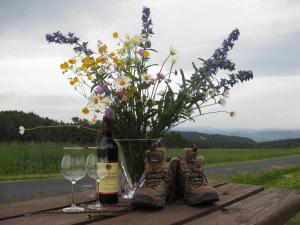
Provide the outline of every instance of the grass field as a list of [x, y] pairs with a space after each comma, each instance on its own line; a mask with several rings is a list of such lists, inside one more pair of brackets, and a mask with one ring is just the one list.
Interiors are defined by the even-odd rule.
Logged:
[[[265, 169], [257, 171], [247, 171], [241, 172], [228, 178], [216, 177], [222, 179], [228, 182], [241, 183], [257, 185], [262, 185], [266, 188], [279, 188], [296, 189], [300, 190], [300, 165], [290, 165], [292, 166], [280, 167], [276, 167], [268, 169]], [[291, 219], [287, 225], [300, 225], [300, 212], [295, 217]]]
[[[203, 155], [206, 160], [206, 164], [211, 165], [242, 162], [251, 161], [264, 160], [278, 158], [293, 156], [297, 155], [300, 156], [300, 148], [289, 149], [287, 148], [285, 149], [202, 149], [198, 150], [198, 154]], [[181, 149], [170, 149], [168, 155], [169, 157], [176, 156], [181, 156]]]
[[[64, 144], [48, 143], [44, 144], [30, 143], [13, 143], [11, 144], [0, 144], [0, 180], [32, 179], [37, 178], [42, 178], [59, 176], [59, 167], [63, 152], [63, 146], [68, 146], [71, 144]], [[286, 157], [298, 155], [300, 156], [300, 148], [293, 149], [228, 149], [224, 150], [220, 149], [199, 150], [199, 154], [204, 155], [206, 159], [206, 163], [209, 165], [240, 162], [260, 160], [265, 160], [275, 158]], [[170, 149], [168, 152], [168, 156], [177, 156], [181, 155], [181, 149]]]

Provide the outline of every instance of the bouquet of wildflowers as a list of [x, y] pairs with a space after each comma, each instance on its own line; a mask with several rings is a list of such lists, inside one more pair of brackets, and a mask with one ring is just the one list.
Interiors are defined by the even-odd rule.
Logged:
[[[151, 38], [154, 33], [149, 8], [144, 7], [142, 14], [142, 31], [138, 35], [121, 37], [116, 31], [112, 35], [119, 47], [111, 51], [104, 42], [99, 41], [96, 51], [89, 48], [87, 42], [83, 42], [71, 32], [64, 36], [60, 31], [46, 35], [46, 41], [61, 44], [68, 44], [72, 46], [75, 52], [74, 56], [60, 65], [62, 71], [67, 77], [71, 86], [87, 99], [87, 105], [82, 108], [83, 114], [93, 114], [92, 122], [97, 121], [97, 115], [102, 114], [115, 119], [115, 133], [122, 138], [157, 138], [173, 127], [188, 120], [193, 120], [195, 117], [212, 113], [226, 113], [233, 117], [236, 113], [223, 110], [209, 111], [210, 107], [214, 105], [225, 105], [230, 89], [237, 84], [252, 79], [253, 75], [251, 71], [236, 70], [235, 64], [228, 59], [228, 53], [233, 47], [239, 35], [239, 29], [232, 30], [228, 38], [224, 40], [220, 48], [215, 51], [210, 58], [206, 59], [199, 58], [199, 65], [192, 63], [194, 72], [187, 77], [181, 69], [175, 69], [177, 51], [171, 47], [169, 53], [161, 65], [151, 63], [151, 56], [158, 52], [151, 45]], [[181, 84], [172, 82], [175, 75], [181, 78]], [[218, 75], [219, 70], [228, 71], [226, 77]], [[173, 88], [178, 84], [180, 88]]]

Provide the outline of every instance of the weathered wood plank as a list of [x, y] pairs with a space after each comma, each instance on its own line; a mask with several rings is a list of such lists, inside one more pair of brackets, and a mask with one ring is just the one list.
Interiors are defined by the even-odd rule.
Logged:
[[293, 191], [278, 189], [270, 189], [250, 197], [234, 204], [230, 206], [201, 218], [191, 221], [185, 225], [196, 225], [200, 224], [211, 225], [225, 225], [223, 224], [238, 225], [283, 225], [292, 217], [298, 212], [300, 212], [300, 191]]
[[[91, 213], [73, 214], [37, 214], [23, 217], [24, 214], [28, 214], [43, 210], [57, 209], [70, 205], [70, 195], [61, 195], [63, 196], [50, 197], [50, 198], [34, 200], [31, 201], [12, 204], [5, 206], [5, 205], [0, 207], [0, 215], [2, 215], [2, 222], [0, 218], [0, 224], [30, 224], [30, 225], [41, 224], [45, 225], [52, 224], [80, 224], [87, 223], [92, 220], [89, 219], [89, 215], [99, 215]], [[89, 192], [76, 193], [76, 202], [84, 202], [92, 200], [91, 195], [95, 193], [92, 191], [87, 191]], [[224, 185], [224, 182], [210, 180], [210, 185], [217, 187]], [[103, 217], [99, 217], [94, 220], [101, 220], [108, 217]], [[118, 208], [118, 210], [124, 209], [125, 207], [121, 208]], [[7, 213], [6, 215], [5, 210]]]
[[[17, 217], [22, 216], [25, 214], [29, 214], [38, 211], [48, 210], [53, 209], [62, 208], [67, 206], [71, 204], [71, 194], [65, 194], [67, 195], [63, 195], [51, 197], [40, 199], [32, 200], [24, 202], [15, 203], [6, 205], [1, 205], [0, 208], [0, 221], [3, 220]], [[78, 192], [74, 195], [76, 203], [81, 203], [89, 201], [92, 201], [95, 197], [94, 198], [95, 191], [86, 191], [82, 192]]]
[[208, 214], [217, 210], [222, 207], [224, 207], [246, 198], [259, 192], [263, 191], [263, 187], [259, 186], [248, 185], [238, 184], [228, 184], [217, 187], [217, 189], [220, 195], [220, 201], [214, 205], [198, 207], [192, 207], [185, 205], [168, 205], [165, 209], [153, 211], [145, 210], [138, 210], [134, 212], [121, 216], [109, 219], [99, 222], [91, 223], [94, 225], [98, 224], [105, 225], [128, 225], [126, 224], [135, 225], [147, 225], [158, 224], [162, 225], [169, 224], [181, 224], [195, 219]]

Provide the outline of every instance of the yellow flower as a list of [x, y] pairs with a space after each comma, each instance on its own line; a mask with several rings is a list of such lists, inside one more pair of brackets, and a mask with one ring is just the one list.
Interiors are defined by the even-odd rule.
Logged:
[[144, 58], [148, 58], [150, 56], [150, 52], [146, 50], [144, 51], [143, 52], [143, 56]]
[[87, 73], [86, 75], [88, 80], [91, 80], [92, 78], [92, 77], [91, 73]]
[[116, 57], [115, 58], [114, 56], [113, 61], [116, 65], [121, 65], [122, 63], [122, 61]]
[[99, 63], [104, 64], [107, 62], [107, 59], [102, 57], [98, 57], [97, 59], [96, 57], [96, 61]]
[[115, 52], [113, 50], [110, 54], [111, 56], [115, 56]]
[[84, 66], [87, 68], [91, 66], [92, 65], [92, 61], [89, 57], [85, 57], [82, 61]]
[[113, 34], [113, 38], [116, 39], [120, 36], [119, 35], [118, 32], [114, 32]]
[[78, 77], [74, 77], [74, 78], [70, 80], [70, 85], [75, 85], [78, 81], [79, 83], [79, 81]]
[[95, 64], [94, 63], [93, 68], [95, 71], [98, 69], [98, 66]]
[[61, 64], [60, 67], [62, 70], [66, 70], [70, 67], [69, 66], [67, 62], [65, 62]]
[[105, 97], [101, 95], [98, 97], [101, 102]]
[[86, 69], [85, 65], [84, 64], [78, 68], [80, 69], [78, 70], [82, 71]]
[[107, 45], [105, 44], [103, 45], [102, 45], [98, 48], [98, 52], [101, 54], [108, 52], [107, 51]]
[[73, 58], [68, 61], [70, 64], [76, 64], [76, 59]]
[[89, 114], [90, 111], [89, 110], [87, 107], [85, 107], [82, 109], [82, 113], [85, 114]]

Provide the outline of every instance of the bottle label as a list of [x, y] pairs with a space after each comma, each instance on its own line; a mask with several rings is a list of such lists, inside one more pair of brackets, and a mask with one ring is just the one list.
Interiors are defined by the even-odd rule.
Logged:
[[98, 183], [97, 184], [97, 193], [104, 194], [114, 194], [118, 192], [119, 190], [119, 186], [118, 167], [119, 167], [118, 163], [97, 163], [97, 172], [99, 176], [103, 176], [105, 174], [106, 176]]

